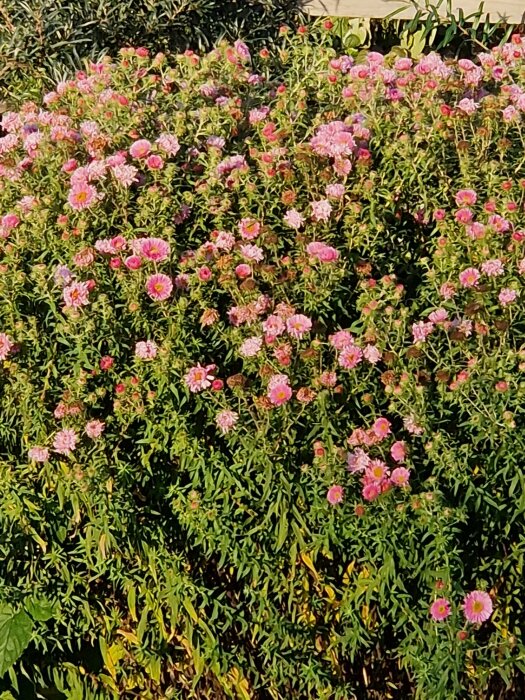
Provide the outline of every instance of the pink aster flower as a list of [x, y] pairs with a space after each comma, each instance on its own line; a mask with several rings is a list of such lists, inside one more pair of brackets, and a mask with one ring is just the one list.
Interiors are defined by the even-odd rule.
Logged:
[[335, 183], [327, 185], [325, 191], [327, 196], [335, 199], [339, 199], [343, 197], [345, 193], [345, 186], [339, 183]]
[[448, 312], [442, 308], [438, 308], [430, 313], [428, 317], [430, 322], [436, 324], [441, 324], [448, 319]]
[[457, 107], [460, 111], [467, 115], [471, 115], [479, 108], [479, 104], [478, 104], [472, 99], [468, 98], [464, 98], [458, 103]]
[[84, 181], [74, 184], [70, 190], [68, 196], [68, 202], [72, 208], [78, 211], [88, 208], [102, 196], [97, 191], [95, 187]]
[[464, 189], [458, 191], [455, 196], [455, 201], [459, 207], [466, 206], [471, 206], [475, 204], [477, 200], [477, 193], [473, 190], [468, 189]]
[[140, 268], [142, 264], [142, 260], [140, 256], [136, 255], [132, 255], [127, 257], [124, 261], [125, 267], [131, 270], [136, 270]]
[[306, 316], [302, 314], [294, 314], [287, 319], [286, 324], [287, 331], [289, 335], [295, 338], [300, 339], [312, 329], [312, 321]]
[[225, 409], [219, 412], [216, 416], [215, 420], [216, 424], [220, 431], [224, 434], [228, 433], [235, 425], [237, 422], [239, 417], [237, 413], [233, 411]]
[[292, 390], [289, 384], [289, 378], [285, 375], [275, 375], [270, 378], [267, 395], [272, 404], [276, 406], [279, 406], [287, 402], [292, 396]]
[[499, 292], [498, 299], [501, 305], [505, 307], [512, 303], [517, 299], [518, 295], [518, 291], [508, 288], [504, 288]]
[[75, 450], [78, 439], [77, 433], [72, 429], [63, 429], [56, 434], [53, 443], [54, 451], [58, 453], [58, 454], [69, 455]]
[[363, 498], [368, 501], [372, 501], [376, 499], [381, 493], [381, 487], [380, 483], [376, 482], [371, 482], [366, 484], [363, 488], [362, 493]]
[[479, 624], [489, 619], [493, 611], [493, 605], [489, 594], [483, 591], [476, 590], [469, 593], [465, 596], [462, 607], [465, 617], [469, 622]]
[[322, 200], [316, 201], [310, 203], [312, 211], [312, 217], [314, 221], [321, 222], [327, 222], [330, 218], [332, 211], [332, 206], [328, 200]]
[[467, 288], [471, 288], [477, 286], [480, 276], [480, 272], [475, 268], [467, 268], [460, 273], [459, 278], [460, 283], [463, 287]]
[[330, 388], [334, 387], [337, 383], [337, 376], [336, 372], [330, 371], [323, 371], [319, 377], [319, 381], [321, 385], [325, 387]]
[[63, 297], [66, 307], [71, 308], [78, 308], [89, 304], [89, 285], [85, 282], [73, 282], [63, 289]]
[[252, 275], [252, 270], [251, 266], [245, 263], [241, 263], [235, 267], [235, 273], [237, 277], [241, 279], [245, 279]]
[[263, 260], [264, 256], [263, 250], [258, 246], [251, 244], [240, 245], [239, 251], [242, 256], [246, 259], [251, 261], [260, 262]]
[[228, 232], [222, 231], [218, 231], [215, 240], [215, 244], [216, 248], [229, 252], [233, 248], [235, 244], [235, 238], [233, 234]]
[[242, 238], [249, 240], [253, 240], [260, 234], [261, 228], [261, 224], [254, 219], [248, 218], [243, 218], [238, 225], [239, 232]]
[[372, 426], [372, 430], [375, 436], [381, 440], [388, 436], [391, 432], [391, 423], [386, 418], [383, 417], [376, 419]]
[[0, 361], [6, 360], [8, 356], [14, 345], [9, 336], [4, 333], [0, 333]]
[[352, 335], [348, 331], [344, 330], [341, 330], [329, 336], [329, 341], [332, 346], [337, 350], [341, 350], [347, 346], [353, 344], [354, 340]]
[[141, 139], [134, 142], [131, 146], [129, 150], [130, 155], [134, 158], [141, 159], [146, 158], [149, 154], [151, 150], [151, 143], [145, 139]]
[[408, 484], [410, 477], [410, 472], [407, 468], [403, 467], [396, 467], [392, 472], [390, 476], [390, 481], [397, 486], [404, 486]]
[[345, 369], [353, 369], [361, 362], [363, 354], [361, 349], [355, 345], [351, 344], [344, 347], [340, 353], [338, 360], [339, 365]]
[[125, 187], [130, 187], [133, 183], [137, 181], [138, 177], [138, 171], [135, 166], [123, 163], [116, 165], [112, 168], [112, 172], [116, 180]]
[[391, 447], [390, 452], [393, 459], [397, 462], [404, 462], [406, 455], [406, 447], [404, 441], [395, 441]]
[[138, 341], [135, 346], [135, 356], [139, 359], [146, 360], [150, 360], [155, 358], [158, 352], [158, 348], [155, 342], [150, 340], [144, 341]]
[[147, 279], [146, 286], [146, 290], [151, 299], [158, 301], [162, 301], [167, 299], [171, 295], [173, 288], [172, 280], [166, 274], [154, 274]]
[[36, 462], [43, 463], [47, 461], [49, 457], [49, 449], [39, 446], [35, 446], [30, 448], [28, 452], [28, 458], [32, 461]]
[[252, 357], [258, 354], [262, 347], [263, 342], [263, 338], [259, 336], [255, 336], [246, 339], [242, 344], [239, 349], [239, 354], [243, 357]]
[[328, 490], [326, 498], [328, 502], [332, 505], [337, 505], [343, 501], [344, 495], [344, 490], [342, 486], [338, 485], [332, 485]]
[[158, 138], [156, 142], [160, 149], [170, 156], [175, 156], [180, 149], [180, 144], [176, 136], [167, 133], [163, 133]]
[[164, 166], [164, 161], [160, 155], [156, 154], [150, 154], [146, 159], [146, 165], [149, 169], [154, 170], [161, 170]]
[[432, 603], [430, 607], [430, 615], [434, 621], [442, 621], [449, 617], [451, 613], [450, 603], [447, 599], [443, 598], [439, 598]]
[[419, 322], [412, 324], [413, 343], [418, 343], [425, 342], [427, 337], [434, 329], [434, 323], [430, 322], [419, 321]]
[[155, 262], [161, 262], [166, 260], [170, 254], [170, 244], [159, 238], [153, 238], [140, 239], [140, 254], [148, 260]]
[[389, 474], [387, 466], [384, 462], [378, 459], [372, 459], [369, 463], [365, 470], [365, 479], [366, 483], [380, 483], [387, 478]]
[[285, 323], [281, 317], [275, 314], [272, 314], [263, 322], [262, 327], [264, 331], [267, 335], [275, 338], [283, 334], [286, 328]]
[[337, 261], [339, 257], [339, 253], [336, 249], [321, 242], [315, 242], [315, 241], [308, 244], [306, 250], [310, 257], [318, 259], [320, 262], [329, 263]]
[[184, 380], [191, 392], [199, 392], [210, 387], [215, 377], [213, 373], [216, 368], [215, 365], [202, 366], [199, 364], [189, 370], [185, 375]]
[[454, 283], [450, 282], [446, 282], [441, 285], [439, 292], [442, 297], [446, 300], [450, 300], [455, 295], [456, 289]]
[[499, 259], [492, 259], [486, 261], [481, 265], [481, 269], [483, 273], [490, 277], [495, 276], [499, 276], [504, 274], [504, 267], [502, 261]]
[[372, 364], [377, 364], [380, 360], [382, 356], [381, 351], [374, 345], [369, 344], [364, 347], [363, 352], [363, 356], [366, 360]]
[[292, 209], [287, 211], [284, 217], [284, 221], [288, 226], [297, 230], [303, 226], [305, 222], [305, 217], [301, 213], [294, 209]]
[[101, 436], [105, 428], [105, 422], [98, 420], [92, 420], [86, 423], [85, 429], [86, 435], [92, 439], [96, 439]]

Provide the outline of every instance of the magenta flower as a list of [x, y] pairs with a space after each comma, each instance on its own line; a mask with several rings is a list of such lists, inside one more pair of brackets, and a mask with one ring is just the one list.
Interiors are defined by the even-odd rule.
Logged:
[[328, 502], [332, 505], [337, 505], [343, 501], [344, 495], [344, 490], [342, 486], [338, 485], [332, 485], [328, 490], [326, 498]]
[[483, 591], [476, 590], [469, 593], [465, 596], [462, 607], [465, 617], [469, 622], [479, 624], [489, 619], [493, 611], [493, 605], [489, 594]]
[[410, 477], [410, 472], [407, 468], [403, 467], [396, 467], [391, 473], [390, 477], [390, 481], [397, 486], [404, 486], [408, 484]]
[[129, 150], [130, 155], [134, 158], [141, 159], [146, 158], [149, 154], [151, 150], [151, 143], [145, 139], [141, 139], [134, 142], [131, 146]]
[[403, 462], [406, 457], [406, 449], [404, 441], [396, 441], [391, 445], [390, 453], [393, 459], [397, 462]]
[[88, 208], [101, 197], [94, 186], [84, 181], [74, 184], [70, 190], [68, 196], [68, 202], [72, 208], [78, 211]]
[[391, 432], [391, 424], [389, 420], [383, 417], [379, 417], [381, 418], [376, 419], [372, 426], [372, 430], [375, 436], [381, 440], [388, 436]]
[[140, 254], [145, 258], [153, 262], [161, 262], [166, 260], [170, 254], [170, 244], [159, 238], [146, 238], [144, 239], [140, 239], [139, 246]]
[[339, 365], [345, 369], [353, 369], [361, 362], [363, 354], [361, 349], [355, 345], [351, 344], [344, 347], [341, 352], [339, 356], [338, 361]]
[[457, 192], [455, 196], [455, 201], [459, 207], [466, 206], [471, 206], [475, 204], [477, 200], [477, 195], [475, 191], [468, 189], [464, 189]]
[[470, 267], [464, 270], [460, 273], [459, 278], [460, 283], [463, 287], [468, 288], [476, 287], [480, 278], [480, 273], [478, 269]]
[[170, 277], [164, 274], [155, 274], [150, 276], [146, 283], [146, 290], [148, 294], [153, 300], [158, 301], [166, 300], [171, 295], [173, 288], [173, 284]]
[[267, 395], [272, 404], [276, 406], [279, 406], [287, 402], [292, 396], [292, 390], [289, 384], [289, 380], [287, 376], [283, 374], [278, 374], [271, 377], [269, 382]]
[[439, 598], [432, 603], [430, 607], [430, 615], [434, 621], [442, 621], [449, 617], [451, 613], [450, 603], [447, 599], [443, 598]]
[[137, 255], [132, 255], [127, 257], [124, 261], [125, 267], [131, 270], [136, 270], [140, 268], [142, 264], [142, 259]]
[[77, 433], [72, 429], [63, 429], [56, 434], [53, 443], [54, 452], [68, 456], [75, 450], [78, 439]]

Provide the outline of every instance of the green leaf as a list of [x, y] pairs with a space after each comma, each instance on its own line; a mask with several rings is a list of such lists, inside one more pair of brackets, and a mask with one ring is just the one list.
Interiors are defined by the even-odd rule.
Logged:
[[56, 609], [56, 605], [45, 599], [41, 598], [32, 598], [25, 603], [25, 609], [34, 620], [44, 622], [50, 619], [54, 614]]
[[15, 613], [11, 606], [5, 604], [0, 610], [0, 676], [3, 676], [6, 672], [22, 654], [31, 640], [33, 624], [29, 616], [22, 610]]

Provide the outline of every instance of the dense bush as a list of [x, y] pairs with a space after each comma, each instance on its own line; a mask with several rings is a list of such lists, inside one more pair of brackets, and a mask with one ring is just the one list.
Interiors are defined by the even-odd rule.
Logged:
[[24, 677], [38, 688], [56, 687], [68, 697], [213, 698], [472, 698], [521, 697], [525, 660], [522, 634], [525, 480], [523, 469], [525, 337], [521, 300], [525, 270], [524, 178], [525, 44], [519, 37], [479, 61], [445, 62], [434, 53], [414, 61], [369, 53], [359, 65], [300, 35], [285, 37], [282, 50], [250, 57], [244, 44], [220, 48], [202, 58], [187, 52], [171, 68], [163, 57], [125, 49], [117, 62], [102, 61], [22, 111], [3, 115], [0, 145], [1, 260], [0, 311], [1, 587], [0, 670], [15, 662], [5, 687], [30, 698]]
[[231, 40], [241, 37], [255, 44], [268, 41], [277, 36], [280, 23], [294, 23], [300, 16], [301, 0], [190, 0], [73, 0], [32, 0], [26, 3], [15, 0], [4, 0], [0, 6], [0, 56], [13, 67], [44, 68], [59, 75], [65, 71], [80, 67], [82, 59], [88, 57], [96, 61], [102, 54], [118, 51], [123, 46], [144, 44], [156, 51], [181, 51], [185, 49], [209, 49], [217, 39], [226, 38]]

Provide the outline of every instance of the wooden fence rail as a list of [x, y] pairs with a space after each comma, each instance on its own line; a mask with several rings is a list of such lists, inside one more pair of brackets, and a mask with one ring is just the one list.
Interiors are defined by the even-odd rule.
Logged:
[[[340, 16], [356, 18], [384, 18], [399, 9], [394, 18], [409, 19], [415, 15], [416, 11], [413, 6], [399, 0], [306, 0], [304, 7], [308, 13], [314, 16]], [[525, 0], [487, 0], [483, 5], [483, 17], [488, 15], [492, 23], [502, 20], [512, 24], [520, 24], [525, 23]], [[452, 8], [456, 14], [461, 7], [466, 17], [479, 11], [480, 0], [452, 0]], [[446, 15], [446, 2], [442, 2], [439, 11]], [[433, 4], [438, 5], [437, 1]]]

